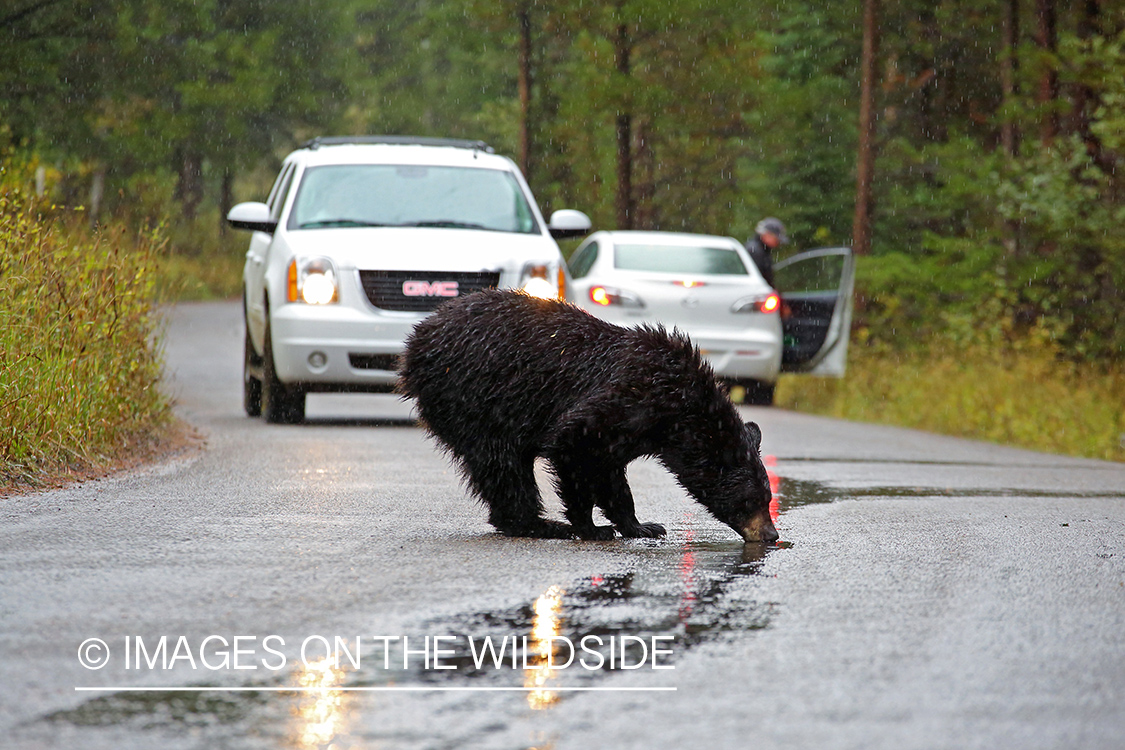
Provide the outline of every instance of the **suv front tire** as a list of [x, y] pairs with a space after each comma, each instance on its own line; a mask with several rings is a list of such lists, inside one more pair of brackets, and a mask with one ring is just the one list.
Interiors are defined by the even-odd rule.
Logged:
[[278, 424], [297, 424], [303, 422], [305, 418], [306, 393], [298, 386], [288, 386], [280, 381], [276, 374], [270, 329], [267, 313], [267, 323], [265, 332], [262, 371], [263, 375], [260, 386], [261, 390], [261, 413], [268, 422]]

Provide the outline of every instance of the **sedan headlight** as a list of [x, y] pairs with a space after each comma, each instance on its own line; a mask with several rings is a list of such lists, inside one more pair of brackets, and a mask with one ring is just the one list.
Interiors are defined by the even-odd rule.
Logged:
[[304, 302], [308, 304], [319, 305], [334, 303], [338, 301], [337, 275], [332, 260], [319, 256], [318, 258], [294, 258], [289, 264], [287, 280], [287, 298], [289, 302]]

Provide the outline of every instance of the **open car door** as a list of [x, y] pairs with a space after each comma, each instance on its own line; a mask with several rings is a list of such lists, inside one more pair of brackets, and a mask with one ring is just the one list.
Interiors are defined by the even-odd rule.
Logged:
[[854, 257], [849, 247], [815, 249], [798, 254], [774, 264], [774, 281], [783, 301], [782, 317], [784, 341], [782, 363], [782, 371], [840, 377], [844, 376], [852, 316], [854, 277]]

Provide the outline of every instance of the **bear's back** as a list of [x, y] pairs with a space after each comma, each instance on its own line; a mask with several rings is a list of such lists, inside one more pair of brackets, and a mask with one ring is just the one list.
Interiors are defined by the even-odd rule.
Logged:
[[519, 399], [541, 394], [546, 388], [554, 391], [553, 400], [570, 400], [587, 387], [593, 387], [613, 359], [630, 349], [629, 332], [597, 319], [574, 306], [533, 298], [518, 292], [486, 290], [447, 303], [418, 325], [407, 341], [400, 376], [402, 391], [422, 401], [436, 399], [451, 388], [471, 390], [474, 398], [491, 402], [502, 396], [506, 401], [524, 406]]
[[594, 317], [570, 304], [533, 298], [517, 291], [484, 290], [446, 303], [416, 327], [407, 344], [400, 376], [400, 391], [417, 400], [421, 416], [433, 433], [453, 447], [486, 437], [539, 445], [563, 414], [592, 402], [611, 403], [616, 414], [635, 408], [682, 413], [685, 402], [703, 403], [714, 398], [717, 390], [713, 374], [687, 337], [658, 328], [623, 329]]

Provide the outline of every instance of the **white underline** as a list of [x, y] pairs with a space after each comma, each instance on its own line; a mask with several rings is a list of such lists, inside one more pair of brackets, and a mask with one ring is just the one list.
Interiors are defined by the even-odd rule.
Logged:
[[677, 687], [589, 687], [567, 686], [513, 687], [426, 686], [320, 687], [209, 687], [187, 686], [151, 687], [96, 687], [76, 686], [74, 691], [85, 692], [434, 692], [438, 691], [443, 692], [672, 692], [677, 691]]

